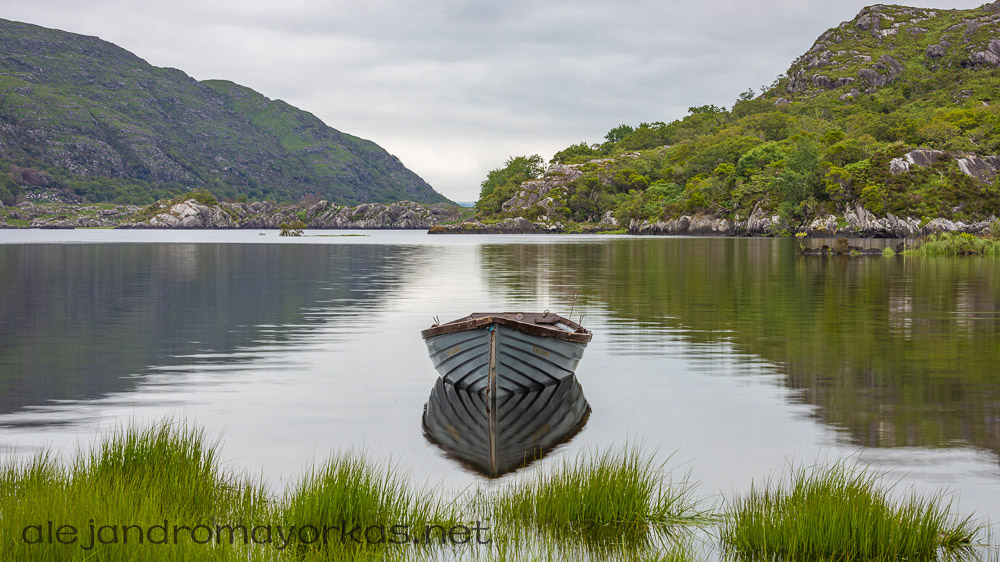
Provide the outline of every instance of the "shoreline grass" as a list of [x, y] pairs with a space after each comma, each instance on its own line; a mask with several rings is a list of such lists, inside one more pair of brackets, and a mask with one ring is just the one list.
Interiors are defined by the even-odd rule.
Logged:
[[941, 493], [924, 499], [912, 493], [906, 501], [890, 499], [891, 487], [885, 488], [878, 484], [883, 475], [854, 465], [841, 462], [833, 465], [796, 469], [788, 480], [752, 487], [748, 494], [735, 498], [729, 518], [722, 524], [721, 537], [724, 549], [729, 553], [747, 559], [818, 560], [935, 560], [942, 553], [954, 555], [969, 549], [985, 527], [969, 518], [958, 519], [951, 514], [951, 505]]
[[968, 233], [937, 233], [926, 238], [915, 247], [904, 251], [904, 255], [909, 256], [938, 257], [973, 256], [991, 257], [995, 258], [1000, 257], [1000, 239], [973, 235]]
[[[0, 465], [0, 548], [5, 560], [56, 560], [95, 557], [104, 560], [134, 560], [137, 556], [164, 559], [193, 558], [227, 560], [240, 556], [239, 549], [224, 544], [210, 550], [189, 540], [171, 541], [169, 521], [184, 525], [247, 522], [266, 516], [267, 500], [263, 487], [220, 471], [216, 444], [207, 444], [202, 431], [168, 420], [144, 429], [118, 428], [89, 452], [79, 451], [68, 465], [56, 462], [50, 454], [42, 453], [25, 462], [8, 462]], [[157, 544], [137, 529], [165, 525], [160, 537], [171, 547]]]
[[715, 524], [714, 518], [694, 497], [694, 487], [686, 478], [675, 481], [665, 467], [666, 461], [656, 465], [653, 456], [642, 455], [637, 447], [625, 445], [621, 450], [595, 451], [536, 474], [530, 479], [514, 484], [487, 499], [494, 521], [505, 524], [516, 538], [526, 531], [559, 543], [577, 544], [600, 556], [614, 550], [649, 553], [649, 548], [666, 546], [668, 551], [676, 551], [679, 545], [670, 538], [684, 525]]
[[[939, 552], [961, 557], [986, 528], [969, 517], [956, 519], [943, 495], [892, 502], [878, 482], [882, 476], [854, 465], [839, 464], [794, 472], [787, 480], [753, 487], [746, 495], [736, 497], [726, 519], [703, 506], [687, 476], [676, 480], [665, 465], [634, 445], [583, 454], [488, 491], [481, 488], [447, 497], [432, 489], [414, 489], [396, 465], [372, 462], [359, 452], [339, 453], [306, 473], [278, 496], [263, 484], [221, 468], [217, 444], [206, 441], [203, 431], [168, 419], [146, 428], [117, 428], [88, 451], [80, 450], [66, 463], [46, 451], [25, 459], [0, 461], [0, 558], [7, 560], [99, 559], [104, 560], [218, 560], [465, 559], [621, 559], [694, 560], [695, 533], [718, 531], [720, 553], [738, 558], [934, 559]], [[442, 539], [459, 526], [470, 528], [484, 520], [484, 537], [459, 532], [459, 541]], [[50, 539], [65, 525], [79, 530], [71, 542]], [[161, 542], [139, 530], [162, 525]], [[318, 540], [324, 525], [335, 526], [328, 540]], [[344, 542], [342, 532], [357, 527], [354, 539]], [[201, 527], [201, 540], [189, 527]]]
[[[462, 524], [454, 507], [446, 504], [429, 491], [413, 491], [391, 465], [379, 466], [357, 453], [346, 453], [333, 456], [323, 465], [307, 474], [280, 502], [277, 518], [289, 527], [301, 530], [292, 542], [299, 555], [343, 554], [347, 551], [357, 552], [371, 546], [376, 548], [409, 545], [415, 540], [425, 547], [433, 547], [446, 530]], [[342, 529], [360, 529], [353, 536], [363, 539], [363, 545], [352, 538], [346, 541], [339, 540]], [[331, 538], [328, 530], [317, 526], [324, 523], [338, 527]], [[431, 529], [428, 533], [411, 538], [420, 529]], [[316, 526], [315, 532], [307, 526]]]

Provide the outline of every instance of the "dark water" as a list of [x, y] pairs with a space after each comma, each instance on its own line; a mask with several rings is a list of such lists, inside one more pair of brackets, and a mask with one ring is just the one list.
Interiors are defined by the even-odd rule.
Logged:
[[361, 449], [411, 471], [415, 480], [457, 489], [485, 481], [423, 438], [420, 418], [437, 377], [418, 333], [437, 315], [445, 321], [478, 311], [548, 309], [577, 317], [596, 334], [576, 372], [592, 411], [582, 431], [547, 457], [501, 482], [592, 448], [638, 441], [699, 482], [702, 496], [729, 494], [796, 464], [852, 456], [874, 464], [922, 492], [946, 487], [958, 494], [960, 510], [990, 516], [1000, 510], [1000, 260], [796, 257], [794, 240], [594, 237], [437, 237], [411, 232], [283, 240], [250, 232], [157, 233], [0, 231], [0, 455], [29, 453], [43, 446], [70, 452], [114, 424], [174, 417], [197, 422], [221, 442], [229, 467], [250, 472], [281, 486], [336, 450]]

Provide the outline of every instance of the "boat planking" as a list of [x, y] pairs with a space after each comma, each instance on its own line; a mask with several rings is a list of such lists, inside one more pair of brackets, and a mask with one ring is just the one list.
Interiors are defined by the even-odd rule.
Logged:
[[477, 313], [440, 325], [435, 325], [421, 332], [435, 368], [444, 380], [462, 390], [497, 395], [534, 390], [553, 384], [573, 375], [593, 334], [579, 324], [556, 314], [546, 311], [541, 313], [508, 312], [504, 313]]

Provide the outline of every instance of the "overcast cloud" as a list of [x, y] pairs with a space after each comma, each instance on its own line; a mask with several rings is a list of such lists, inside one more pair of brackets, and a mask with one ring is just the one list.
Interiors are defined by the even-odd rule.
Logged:
[[[100, 37], [130, 51], [154, 65], [177, 68], [198, 79], [226, 78], [315, 114], [333, 128], [378, 142], [447, 197], [462, 201], [474, 201], [484, 175], [513, 155], [539, 153], [547, 159], [555, 152], [579, 141], [600, 142], [607, 131], [619, 124], [674, 120], [683, 116], [690, 105], [730, 105], [742, 91], [768, 85], [825, 30], [854, 17], [866, 1], [768, 0], [752, 3], [730, 0], [709, 0], [701, 3], [661, 0], [551, 2], [516, 0], [502, 2], [427, 0], [422, 2], [298, 0], [175, 0], [168, 2], [129, 0], [0, 0], [0, 17]], [[954, 0], [950, 6], [921, 1], [908, 2], [915, 6], [968, 9], [983, 4], [979, 1]]]

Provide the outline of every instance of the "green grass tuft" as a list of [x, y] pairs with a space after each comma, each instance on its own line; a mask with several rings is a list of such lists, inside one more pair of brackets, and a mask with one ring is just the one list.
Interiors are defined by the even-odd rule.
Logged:
[[892, 560], [935, 559], [940, 551], [955, 553], [969, 547], [984, 528], [970, 518], [956, 519], [951, 514], [950, 506], [940, 494], [927, 499], [913, 495], [907, 501], [894, 501], [878, 482], [882, 475], [843, 463], [797, 470], [787, 483], [768, 483], [762, 487], [753, 486], [748, 494], [734, 499], [729, 517], [722, 525], [721, 536], [724, 547], [730, 554], [751, 559], [816, 560]]
[[[317, 528], [318, 536], [310, 530], [297, 541], [297, 550], [303, 554], [334, 553], [348, 551], [379, 551], [413, 544], [413, 537], [426, 547], [441, 543], [441, 532], [459, 523], [455, 511], [429, 493], [412, 491], [393, 466], [379, 467], [355, 452], [335, 456], [320, 468], [311, 472], [285, 497], [279, 518], [286, 525], [302, 529], [309, 524]], [[353, 536], [364, 539], [359, 543], [351, 537], [342, 541], [342, 530], [360, 528]], [[338, 526], [336, 530], [322, 528], [328, 526]]]
[[657, 532], [664, 532], [676, 525], [708, 522], [712, 518], [701, 510], [692, 496], [692, 488], [687, 481], [673, 482], [665, 471], [664, 464], [655, 464], [653, 458], [641, 455], [637, 449], [626, 446], [623, 450], [599, 452], [578, 458], [575, 463], [564, 462], [561, 466], [517, 484], [491, 498], [494, 521], [522, 529], [535, 529], [557, 540], [568, 540], [600, 547], [611, 545], [633, 548], [648, 544]]
[[[104, 560], [167, 559], [229, 559], [243, 557], [248, 551], [246, 545], [200, 545], [191, 540], [189, 533], [181, 531], [174, 545], [173, 525], [249, 524], [267, 518], [268, 498], [263, 487], [221, 472], [216, 456], [216, 447], [205, 442], [202, 432], [177, 422], [165, 421], [146, 429], [118, 429], [89, 453], [78, 452], [68, 467], [58, 463], [45, 452], [26, 462], [8, 462], [0, 466], [0, 548], [5, 560], [56, 560], [92, 558]], [[31, 544], [47, 536], [50, 520], [55, 529], [66, 526], [76, 529], [69, 544], [42, 540], [40, 544]], [[154, 540], [165, 540], [167, 544], [154, 544], [139, 528], [148, 529], [156, 524], [166, 527]], [[99, 530], [103, 526], [109, 526], [97, 541], [90, 538], [91, 528]], [[127, 532], [123, 526], [137, 526]]]

